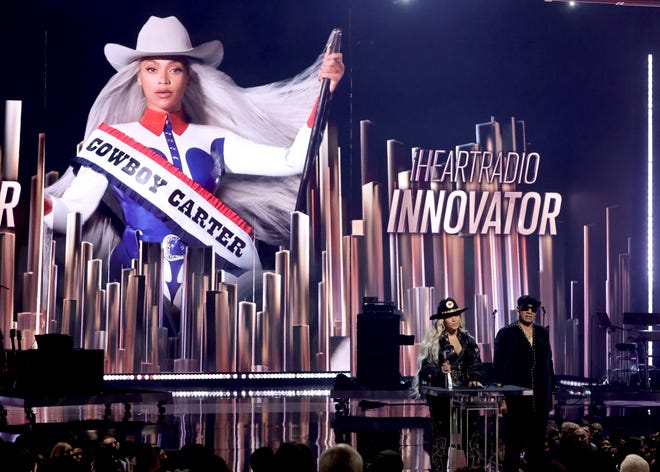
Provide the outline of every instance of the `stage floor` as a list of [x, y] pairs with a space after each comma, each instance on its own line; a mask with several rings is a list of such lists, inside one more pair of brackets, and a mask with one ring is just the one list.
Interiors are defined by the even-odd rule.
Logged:
[[[211, 447], [228, 462], [233, 472], [249, 472], [249, 455], [256, 448], [266, 446], [276, 448], [285, 440], [307, 443], [317, 456], [336, 442], [346, 442], [356, 447], [368, 462], [380, 450], [395, 449], [403, 455], [405, 471], [429, 471], [430, 422], [424, 401], [410, 399], [405, 392], [363, 391], [336, 401], [330, 388], [310, 386], [306, 388], [300, 386], [295, 388], [241, 390], [174, 390], [163, 411], [152, 397], [146, 397], [144, 403], [133, 398], [129, 409], [121, 399], [112, 404], [68, 405], [31, 408], [32, 418], [27, 417], [21, 404], [5, 404], [7, 424], [0, 427], [0, 438], [10, 441], [30, 430], [28, 419], [32, 419], [31, 434], [53, 445], [56, 441], [69, 439], [73, 433], [81, 442], [91, 444], [107, 433], [116, 435], [119, 439], [158, 444], [166, 450], [174, 451], [188, 443], [202, 443]], [[558, 414], [563, 419], [579, 420], [586, 415], [604, 424], [606, 430], [623, 427], [637, 434], [648, 434], [658, 429], [660, 402], [648, 404], [657, 395], [647, 395], [636, 405], [634, 392], [627, 392], [625, 400], [613, 394], [605, 395], [604, 401], [594, 405], [586, 398], [563, 402]]]

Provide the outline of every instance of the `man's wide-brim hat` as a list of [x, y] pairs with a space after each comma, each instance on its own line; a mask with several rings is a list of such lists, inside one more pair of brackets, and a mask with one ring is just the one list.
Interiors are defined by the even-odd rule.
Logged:
[[165, 18], [151, 16], [141, 29], [137, 38], [136, 48], [132, 49], [115, 43], [109, 43], [105, 45], [104, 52], [109, 63], [117, 70], [139, 59], [146, 57], [159, 57], [182, 56], [193, 58], [215, 68], [221, 63], [224, 53], [223, 45], [219, 40], [212, 41], [193, 47], [187, 30], [177, 18], [172, 16]]
[[442, 319], [461, 314], [469, 308], [460, 308], [454, 299], [450, 298], [447, 298], [440, 301], [436, 313], [431, 315], [430, 318], [431, 320], [438, 319]]

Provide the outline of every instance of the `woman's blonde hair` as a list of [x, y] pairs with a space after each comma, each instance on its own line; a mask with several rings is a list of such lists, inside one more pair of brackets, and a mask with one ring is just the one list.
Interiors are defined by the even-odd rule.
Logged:
[[[419, 372], [425, 360], [430, 360], [433, 364], [438, 364], [439, 360], [439, 351], [440, 345], [439, 340], [446, 330], [443, 318], [434, 320], [431, 328], [426, 333], [420, 345], [419, 353], [417, 361], [417, 370], [412, 382], [411, 388], [413, 395], [417, 398], [419, 398]], [[462, 315], [461, 317], [460, 328], [464, 328], [464, 323]]]

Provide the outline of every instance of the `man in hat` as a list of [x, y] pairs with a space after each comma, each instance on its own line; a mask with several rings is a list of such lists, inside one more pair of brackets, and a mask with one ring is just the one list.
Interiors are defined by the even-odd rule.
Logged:
[[521, 452], [524, 448], [528, 471], [542, 470], [545, 435], [549, 412], [553, 405], [552, 391], [554, 384], [554, 373], [551, 348], [548, 330], [544, 327], [534, 323], [541, 302], [528, 295], [522, 295], [517, 302], [518, 320], [499, 330], [495, 338], [494, 355], [494, 381], [496, 385], [513, 385], [533, 389], [533, 396], [508, 396], [503, 403], [502, 409], [505, 441], [504, 471], [518, 472]]

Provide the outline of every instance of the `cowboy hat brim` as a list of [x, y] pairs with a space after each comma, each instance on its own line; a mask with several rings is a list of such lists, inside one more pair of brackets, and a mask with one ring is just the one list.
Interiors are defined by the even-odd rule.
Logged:
[[453, 316], [461, 314], [469, 309], [466, 307], [464, 308], [458, 308], [438, 313], [435, 313], [430, 316], [430, 320], [440, 319], [444, 319]]
[[105, 45], [104, 50], [106, 58], [113, 68], [118, 71], [127, 65], [139, 59], [147, 57], [165, 57], [180, 56], [189, 57], [200, 61], [216, 69], [222, 61], [224, 54], [224, 48], [220, 41], [214, 40], [200, 45], [190, 49], [175, 51], [170, 50], [166, 51], [151, 50], [149, 51], [132, 49], [115, 43], [109, 43]]

